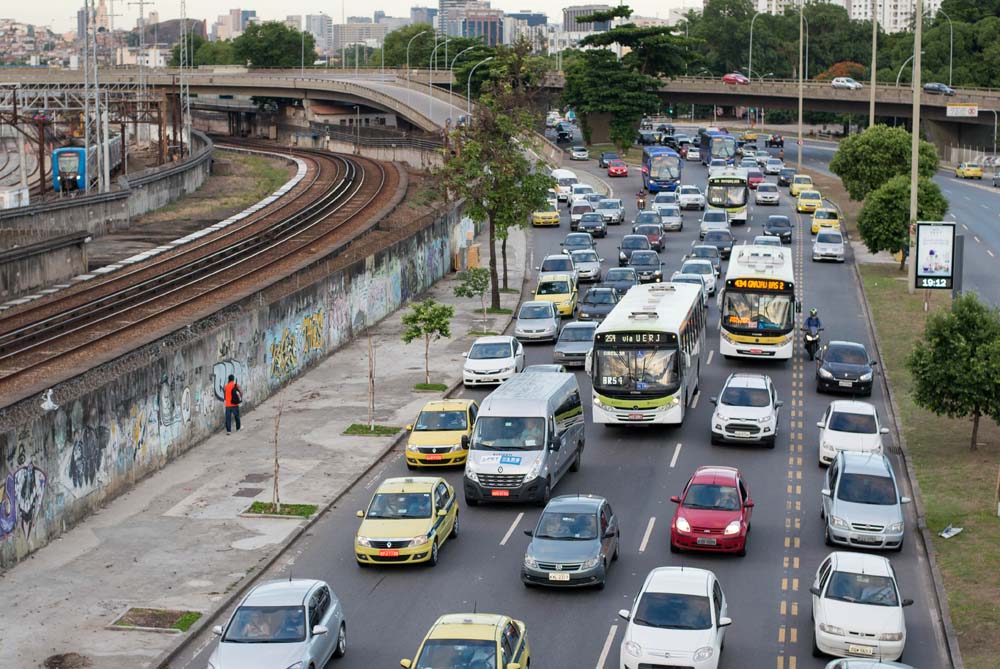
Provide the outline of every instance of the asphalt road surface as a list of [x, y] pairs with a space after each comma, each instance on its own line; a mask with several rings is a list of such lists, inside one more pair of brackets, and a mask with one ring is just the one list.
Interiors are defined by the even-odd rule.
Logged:
[[[289, 551], [290, 557], [267, 577], [313, 577], [327, 580], [344, 603], [348, 622], [348, 653], [330, 665], [350, 669], [398, 666], [399, 658], [411, 657], [435, 618], [447, 612], [502, 612], [526, 621], [535, 668], [566, 669], [617, 667], [624, 623], [615, 612], [629, 606], [649, 570], [661, 565], [686, 565], [714, 570], [722, 583], [733, 620], [719, 667], [730, 669], [821, 669], [829, 659], [813, 659], [810, 588], [818, 564], [831, 550], [823, 542], [819, 492], [824, 470], [817, 466], [817, 421], [832, 398], [815, 393], [814, 368], [799, 349], [791, 362], [727, 360], [718, 355], [718, 310], [712, 300], [708, 333], [709, 363], [702, 368], [701, 395], [681, 427], [607, 427], [590, 424], [590, 384], [584, 372], [578, 372], [588, 418], [586, 446], [581, 472], [567, 474], [553, 494], [592, 493], [608, 497], [622, 524], [621, 559], [611, 567], [605, 591], [526, 589], [518, 576], [528, 538], [521, 530], [532, 528], [541, 510], [535, 506], [461, 506], [462, 537], [443, 546], [438, 567], [359, 569], [353, 555], [353, 539], [359, 522], [354, 511], [365, 507], [380, 479], [408, 474], [399, 452], [392, 452], [369, 479], [361, 481]], [[670, 501], [699, 465], [734, 465], [742, 470], [756, 504], [747, 557], [669, 553], [669, 529], [675, 506]], [[733, 371], [757, 371], [770, 374], [784, 403], [776, 449], [709, 445], [710, 401]], [[797, 221], [793, 243], [798, 289], [805, 308], [819, 308], [827, 339], [860, 341], [873, 351], [853, 271], [848, 265], [811, 263], [807, 217]], [[907, 610], [907, 646], [902, 660], [922, 669], [946, 667], [927, 561], [914, 532], [913, 507], [907, 507], [907, 538], [903, 552], [888, 554], [896, 570], [903, 596], [916, 600]], [[697, 237], [698, 212], [689, 211], [682, 232], [668, 233], [663, 257], [666, 277], [679, 267], [681, 257]], [[535, 230], [531, 240], [536, 265], [546, 253], [556, 253], [569, 225], [564, 205], [562, 227]], [[784, 188], [780, 207], [752, 208], [750, 225], [734, 229], [739, 243], [757, 234], [768, 213], [785, 213], [798, 220]], [[617, 196], [626, 201], [630, 221], [640, 180], [633, 168], [631, 177], [609, 180]], [[608, 237], [597, 242], [607, 267], [616, 266], [618, 240], [631, 228], [613, 226]], [[190, 646], [195, 649], [174, 666], [205, 667], [211, 647], [205, 635]], [[526, 364], [551, 362], [551, 344], [527, 344]], [[607, 178], [593, 161], [567, 164], [585, 180]], [[707, 172], [698, 162], [684, 165], [683, 182], [704, 186]], [[872, 399], [884, 420], [888, 416], [878, 384]], [[826, 161], [831, 154], [809, 147], [810, 159]], [[462, 471], [443, 474], [461, 491]], [[487, 390], [464, 391], [464, 395], [482, 399]]]

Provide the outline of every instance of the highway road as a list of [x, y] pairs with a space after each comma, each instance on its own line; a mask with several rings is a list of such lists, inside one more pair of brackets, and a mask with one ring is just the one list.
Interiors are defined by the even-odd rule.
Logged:
[[[718, 355], [718, 312], [713, 300], [710, 310], [709, 362], [702, 371], [701, 395], [682, 426], [610, 429], [589, 423], [589, 383], [583, 371], [577, 373], [587, 401], [587, 439], [581, 472], [568, 474], [554, 493], [595, 493], [608, 498], [622, 521], [622, 556], [611, 569], [606, 590], [555, 591], [524, 588], [518, 577], [527, 539], [521, 530], [532, 528], [541, 510], [532, 506], [461, 506], [462, 537], [443, 546], [438, 567], [359, 569], [353, 555], [353, 539], [359, 522], [354, 512], [366, 506], [379, 480], [408, 474], [398, 449], [377, 466], [372, 477], [358, 482], [290, 551], [265, 578], [314, 577], [328, 580], [346, 608], [349, 637], [347, 656], [330, 664], [345, 669], [389, 668], [413, 654], [431, 624], [441, 613], [477, 611], [503, 612], [526, 621], [535, 667], [561, 669], [617, 667], [624, 623], [615, 612], [628, 607], [649, 570], [660, 565], [689, 565], [713, 570], [721, 580], [734, 619], [720, 665], [724, 669], [819, 669], [828, 661], [811, 657], [810, 587], [817, 565], [832, 550], [824, 545], [819, 510], [823, 470], [817, 466], [817, 421], [832, 398], [816, 394], [813, 366], [799, 350], [794, 361], [728, 361]], [[694, 468], [709, 463], [741, 468], [757, 504], [747, 557], [668, 553], [669, 528], [674, 508], [669, 496], [679, 494]], [[711, 446], [709, 440], [710, 401], [730, 372], [750, 369], [770, 374], [785, 405], [776, 449]], [[853, 271], [846, 265], [812, 263], [809, 259], [810, 234], [801, 220], [793, 240], [799, 290], [805, 306], [819, 308], [827, 337], [871, 343]], [[890, 554], [904, 595], [917, 603], [906, 610], [908, 637], [903, 660], [921, 669], [947, 667], [926, 557], [914, 532], [913, 507], [907, 507], [908, 534], [903, 553]], [[684, 231], [669, 234], [663, 256], [667, 272], [673, 272], [697, 235], [698, 212], [686, 212]], [[534, 230], [531, 241], [536, 262], [546, 253], [554, 253], [569, 227], [565, 212], [561, 228]], [[750, 225], [735, 232], [740, 241], [754, 236], [769, 213], [795, 214], [785, 190], [780, 208], [753, 209]], [[211, 638], [203, 634], [174, 667], [206, 667]], [[640, 178], [613, 179], [612, 188], [627, 202], [631, 219]], [[609, 267], [616, 264], [617, 240], [630, 229], [616, 226], [598, 246]], [[551, 344], [528, 345], [526, 364], [551, 362]], [[707, 171], [699, 164], [687, 163], [682, 181], [704, 186]], [[600, 178], [595, 162], [569, 164], [584, 180]], [[887, 416], [880, 386], [870, 400]], [[448, 471], [444, 475], [460, 490], [462, 471]], [[823, 160], [827, 154], [810, 146], [809, 159]], [[487, 390], [461, 393], [482, 399]]]

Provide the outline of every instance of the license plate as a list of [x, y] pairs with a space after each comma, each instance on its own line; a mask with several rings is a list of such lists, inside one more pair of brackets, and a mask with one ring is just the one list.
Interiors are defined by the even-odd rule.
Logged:
[[750, 352], [752, 354], [758, 355], [762, 353], [763, 351], [760, 349], [750, 349], [749, 353]]
[[491, 491], [491, 496], [496, 497], [509, 497], [509, 490], [499, 490], [495, 489]]
[[839, 386], [844, 387], [851, 387], [853, 386], [853, 382], [851, 381], [839, 381]]
[[428, 454], [425, 456], [427, 461], [438, 461], [442, 460], [442, 455], [440, 454]]
[[867, 646], [849, 645], [848, 648], [848, 652], [855, 655], [874, 656], [874, 647]]
[[628, 420], [642, 420], [643, 418], [643, 414], [639, 413], [629, 413], [628, 416]]
[[699, 545], [713, 546], [717, 545], [717, 541], [715, 538], [707, 537], [698, 537], [695, 542]]
[[557, 581], [568, 582], [570, 579], [570, 574], [566, 573], [549, 573], [547, 578], [551, 581]]
[[379, 550], [379, 557], [398, 557], [400, 554], [398, 550]]
[[747, 431], [735, 431], [734, 433], [736, 437], [749, 438], [751, 435], [751, 433]]
[[858, 535], [854, 535], [852, 539], [860, 543], [878, 544], [882, 543], [882, 539], [876, 536]]

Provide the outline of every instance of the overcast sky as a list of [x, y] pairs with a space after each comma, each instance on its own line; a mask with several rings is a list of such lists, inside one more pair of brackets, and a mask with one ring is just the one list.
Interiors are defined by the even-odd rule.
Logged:
[[[283, 19], [286, 15], [328, 13], [339, 23], [343, 1], [343, 13], [348, 16], [364, 15], [371, 16], [374, 10], [380, 9], [392, 16], [409, 16], [410, 6], [437, 6], [436, 2], [409, 2], [405, 0], [347, 0], [328, 2], [305, 0], [246, 0], [246, 5], [234, 0], [187, 0], [188, 17], [208, 20], [209, 28], [217, 16], [233, 8], [254, 9], [262, 19]], [[76, 29], [76, 11], [82, 7], [81, 0], [50, 0], [46, 2], [30, 2], [22, 5], [14, 0], [3, 0], [0, 16], [38, 25], [46, 25], [58, 33]], [[494, 0], [490, 6], [508, 11], [528, 10], [546, 12], [551, 22], [561, 22], [561, 9], [572, 4], [587, 4], [587, 0], [576, 2], [572, 0]], [[626, 3], [639, 15], [648, 16], [665, 15], [670, 8], [675, 7], [702, 5], [701, 0], [631, 0]], [[138, 14], [137, 6], [122, 0], [114, 0], [114, 13], [122, 15], [115, 18], [115, 26], [134, 27]], [[180, 16], [180, 0], [160, 0], [147, 5], [147, 11], [157, 10], [162, 21]], [[16, 4], [18, 12], [11, 13]], [[110, 9], [110, 0], [106, 0]]]

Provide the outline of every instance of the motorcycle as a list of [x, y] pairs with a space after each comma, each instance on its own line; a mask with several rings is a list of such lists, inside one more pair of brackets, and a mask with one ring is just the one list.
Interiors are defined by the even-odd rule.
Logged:
[[817, 328], [813, 325], [808, 328], [801, 328], [804, 333], [804, 346], [809, 356], [809, 360], [814, 360], [815, 356], [820, 344], [820, 336], [819, 332], [823, 330], [823, 328]]
[[644, 195], [637, 195], [636, 206], [639, 211], [643, 211], [645, 208], [646, 200]]

